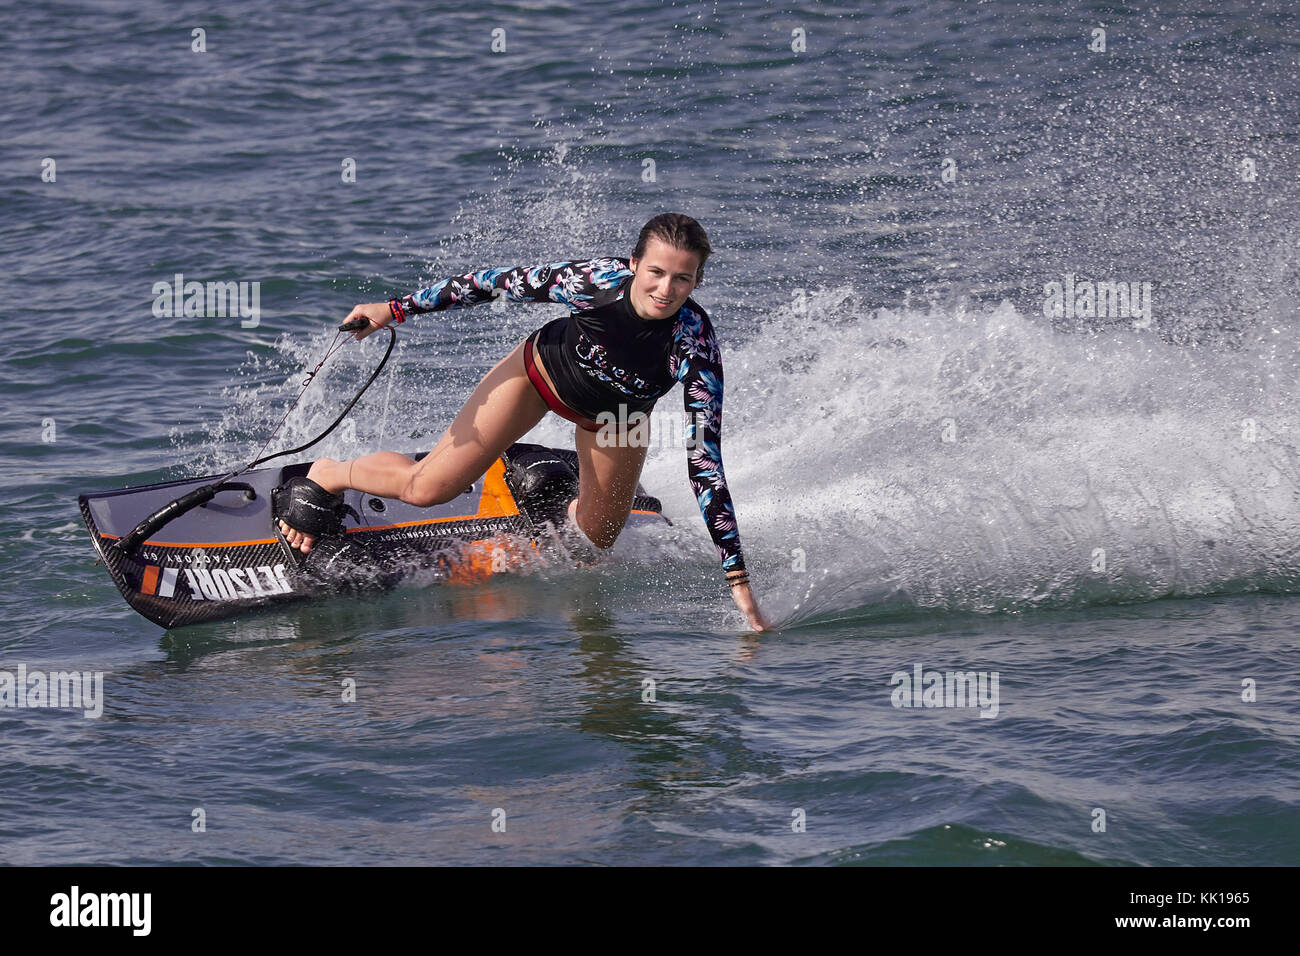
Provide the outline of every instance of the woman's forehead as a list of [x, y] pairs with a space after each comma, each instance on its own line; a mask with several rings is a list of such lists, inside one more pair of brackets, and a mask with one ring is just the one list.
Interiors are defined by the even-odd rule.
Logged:
[[699, 267], [699, 255], [689, 250], [679, 249], [655, 237], [651, 237], [647, 242], [645, 253], [641, 260], [649, 264], [659, 265], [667, 269], [676, 269], [682, 271], [694, 272]]

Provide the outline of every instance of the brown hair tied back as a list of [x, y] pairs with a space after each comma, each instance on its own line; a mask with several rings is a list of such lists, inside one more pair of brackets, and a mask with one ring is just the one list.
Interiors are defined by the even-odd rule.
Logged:
[[649, 220], [641, 230], [632, 257], [639, 259], [644, 256], [648, 240], [653, 237], [675, 248], [697, 254], [700, 260], [696, 280], [697, 285], [703, 280], [705, 263], [712, 249], [704, 229], [695, 219], [680, 213], [662, 213]]

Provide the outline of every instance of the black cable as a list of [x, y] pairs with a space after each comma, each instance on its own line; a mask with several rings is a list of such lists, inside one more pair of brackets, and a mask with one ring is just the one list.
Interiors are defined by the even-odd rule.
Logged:
[[[236, 475], [257, 465], [278, 457], [296, 453], [311, 447], [328, 435], [346, 416], [383, 369], [394, 347], [396, 338], [395, 330], [390, 326], [385, 328], [390, 334], [390, 341], [383, 357], [366, 382], [331, 425], [317, 437], [303, 445], [255, 460], [239, 472]], [[349, 327], [343, 326], [339, 331], [347, 331]]]
[[[319, 442], [338, 426], [385, 367], [396, 341], [395, 329], [386, 325], [391, 337], [385, 354], [368, 379], [331, 425], [312, 440], [300, 446], [260, 458], [212, 483], [193, 490], [181, 498], [174, 500], [140, 522], [130, 533], [114, 542], [112, 546], [123, 556], [131, 557], [144, 540], [171, 521], [190, 510], [209, 501], [233, 478], [266, 461], [303, 451]], [[325, 356], [303, 383], [304, 390], [337, 347], [337, 337]], [[367, 325], [369, 320], [357, 319], [340, 326], [339, 332], [355, 332]], [[266, 443], [270, 441], [301, 398], [303, 391], [299, 395], [272, 432]]]

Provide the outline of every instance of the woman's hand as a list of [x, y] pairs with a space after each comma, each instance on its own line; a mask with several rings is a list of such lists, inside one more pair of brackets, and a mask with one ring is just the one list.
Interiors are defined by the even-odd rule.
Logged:
[[734, 602], [738, 608], [745, 616], [752, 630], [758, 632], [770, 630], [772, 626], [763, 616], [752, 593], [749, 583], [747, 582], [730, 588]]
[[366, 318], [370, 323], [367, 327], [356, 332], [354, 337], [358, 341], [378, 330], [390, 324], [394, 318], [388, 302], [359, 304], [352, 310], [344, 321], [344, 324], [358, 318]]

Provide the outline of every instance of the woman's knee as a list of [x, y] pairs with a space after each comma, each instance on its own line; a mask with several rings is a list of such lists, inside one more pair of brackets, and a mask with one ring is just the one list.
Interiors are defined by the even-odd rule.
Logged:
[[629, 513], [625, 510], [620, 517], [607, 512], [602, 513], [598, 510], [593, 514], [588, 510], [584, 510], [580, 497], [575, 512], [579, 528], [591, 543], [598, 548], [605, 549], [612, 547], [626, 523]]

